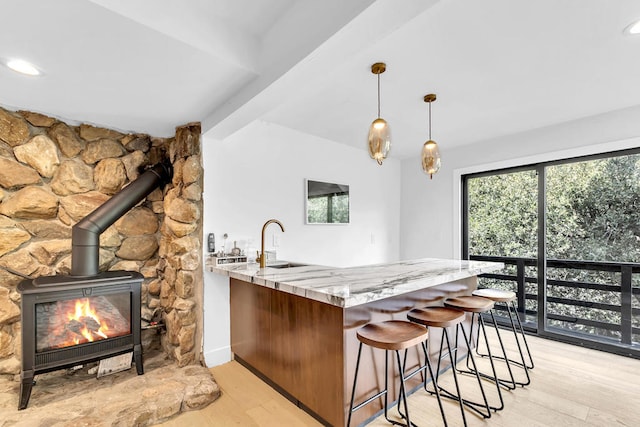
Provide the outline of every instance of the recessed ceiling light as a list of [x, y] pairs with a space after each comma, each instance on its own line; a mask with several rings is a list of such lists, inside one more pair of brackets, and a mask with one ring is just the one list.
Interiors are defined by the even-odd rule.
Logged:
[[640, 35], [640, 19], [635, 21], [629, 25], [625, 28], [624, 33], [627, 35]]
[[37, 76], [41, 74], [40, 70], [32, 64], [24, 60], [18, 59], [13, 59], [7, 61], [6, 65], [12, 70], [19, 73], [31, 76]]

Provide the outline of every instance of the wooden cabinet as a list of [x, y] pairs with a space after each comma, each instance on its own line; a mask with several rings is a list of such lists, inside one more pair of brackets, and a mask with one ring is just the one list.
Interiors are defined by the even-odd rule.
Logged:
[[[346, 309], [235, 279], [230, 279], [231, 325], [231, 346], [236, 359], [258, 373], [302, 408], [332, 426], [345, 426], [358, 348], [356, 330], [366, 323], [395, 319], [406, 319], [406, 314], [411, 308], [441, 305], [443, 298], [469, 294], [476, 288], [476, 277], [471, 277], [452, 284], [444, 284]], [[360, 402], [384, 383], [384, 352], [368, 349], [361, 365], [355, 402]], [[352, 422], [356, 425], [373, 416], [381, 407], [379, 400], [373, 404], [368, 405], [354, 414]], [[408, 369], [418, 364], [417, 351], [409, 354]], [[392, 384], [391, 396], [397, 395], [397, 386]], [[419, 386], [417, 375], [410, 387]], [[432, 338], [439, 344], [439, 334], [433, 334]], [[437, 352], [437, 344], [430, 349]]]
[[231, 278], [231, 344], [234, 355], [253, 368], [296, 400], [297, 404], [334, 425], [343, 425], [342, 406], [344, 377], [343, 366], [343, 335], [342, 308], [259, 286]]
[[242, 359], [260, 372], [266, 373], [271, 365], [269, 358], [270, 352], [269, 344], [271, 339], [270, 334], [271, 312], [270, 301], [271, 293], [269, 289], [253, 285], [240, 281], [235, 281], [231, 287], [231, 333], [232, 351], [236, 354], [241, 355]]

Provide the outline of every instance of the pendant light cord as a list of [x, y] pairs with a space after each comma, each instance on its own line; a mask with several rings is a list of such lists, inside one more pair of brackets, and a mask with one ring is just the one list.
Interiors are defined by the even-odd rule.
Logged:
[[382, 117], [380, 115], [380, 73], [378, 73], [377, 76], [377, 84], [378, 110], [377, 109], [378, 114], [378, 118]]
[[429, 121], [429, 126], [428, 128], [429, 140], [433, 139], [431, 137], [431, 101], [429, 101], [428, 117]]

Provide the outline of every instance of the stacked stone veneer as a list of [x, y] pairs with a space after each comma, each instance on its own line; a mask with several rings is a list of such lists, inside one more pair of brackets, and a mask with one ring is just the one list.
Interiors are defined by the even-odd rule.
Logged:
[[155, 191], [103, 233], [100, 238], [100, 270], [140, 271], [145, 277], [142, 290], [142, 317], [161, 316], [166, 322], [166, 333], [161, 336], [162, 348], [181, 366], [200, 361], [200, 345], [202, 333], [202, 274], [201, 253], [202, 171], [200, 153], [200, 124], [190, 124], [177, 128], [175, 138], [156, 138], [141, 134], [128, 134], [89, 125], [72, 126], [53, 118], [32, 112], [13, 112], [0, 108], [0, 374], [15, 374], [20, 372], [21, 345], [20, 296], [15, 287], [25, 276], [34, 277], [69, 273], [71, 266], [71, 227], [138, 176], [145, 167], [169, 158], [174, 167], [173, 183]]

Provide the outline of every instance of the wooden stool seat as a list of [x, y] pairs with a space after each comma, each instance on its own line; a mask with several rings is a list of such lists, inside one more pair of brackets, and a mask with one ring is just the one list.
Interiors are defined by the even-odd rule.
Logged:
[[498, 289], [488, 288], [483, 289], [478, 289], [473, 291], [472, 295], [490, 299], [495, 302], [508, 302], [515, 301], [517, 297], [515, 292], [502, 290]]
[[400, 320], [390, 320], [377, 323], [370, 323], [357, 330], [357, 338], [363, 343], [372, 347], [387, 350], [400, 350], [417, 345], [426, 340], [428, 335], [428, 330], [420, 325]]
[[461, 297], [449, 298], [444, 301], [444, 306], [449, 307], [456, 308], [467, 312], [476, 313], [480, 313], [490, 311], [494, 305], [494, 301], [489, 299], [477, 296], [463, 296]]
[[465, 313], [462, 311], [454, 308], [446, 307], [427, 307], [425, 308], [415, 309], [407, 313], [407, 317], [410, 321], [429, 327], [437, 327], [444, 328], [452, 326], [462, 322], [465, 318]]
[[[408, 427], [416, 426], [410, 420], [405, 381], [427, 368], [433, 379], [433, 373], [429, 362], [426, 344], [428, 329], [423, 326], [403, 320], [388, 320], [364, 325], [355, 332], [359, 342], [357, 358], [347, 422], [347, 427], [351, 424], [352, 414], [364, 406], [384, 396], [384, 415], [386, 420], [393, 424]], [[385, 351], [385, 365], [384, 388], [355, 406], [355, 397], [363, 345], [367, 345]], [[399, 412], [401, 403], [404, 405], [404, 414], [400, 413], [406, 424], [390, 419], [388, 415], [389, 374], [388, 351], [394, 351], [400, 379], [400, 389], [397, 403]], [[409, 375], [405, 374], [407, 348], [419, 345], [422, 347], [425, 359], [425, 366], [421, 366]], [[400, 350], [405, 350], [405, 364], [401, 361]], [[438, 394], [438, 402], [444, 420], [444, 411]], [[424, 382], [428, 381], [425, 375]]]

